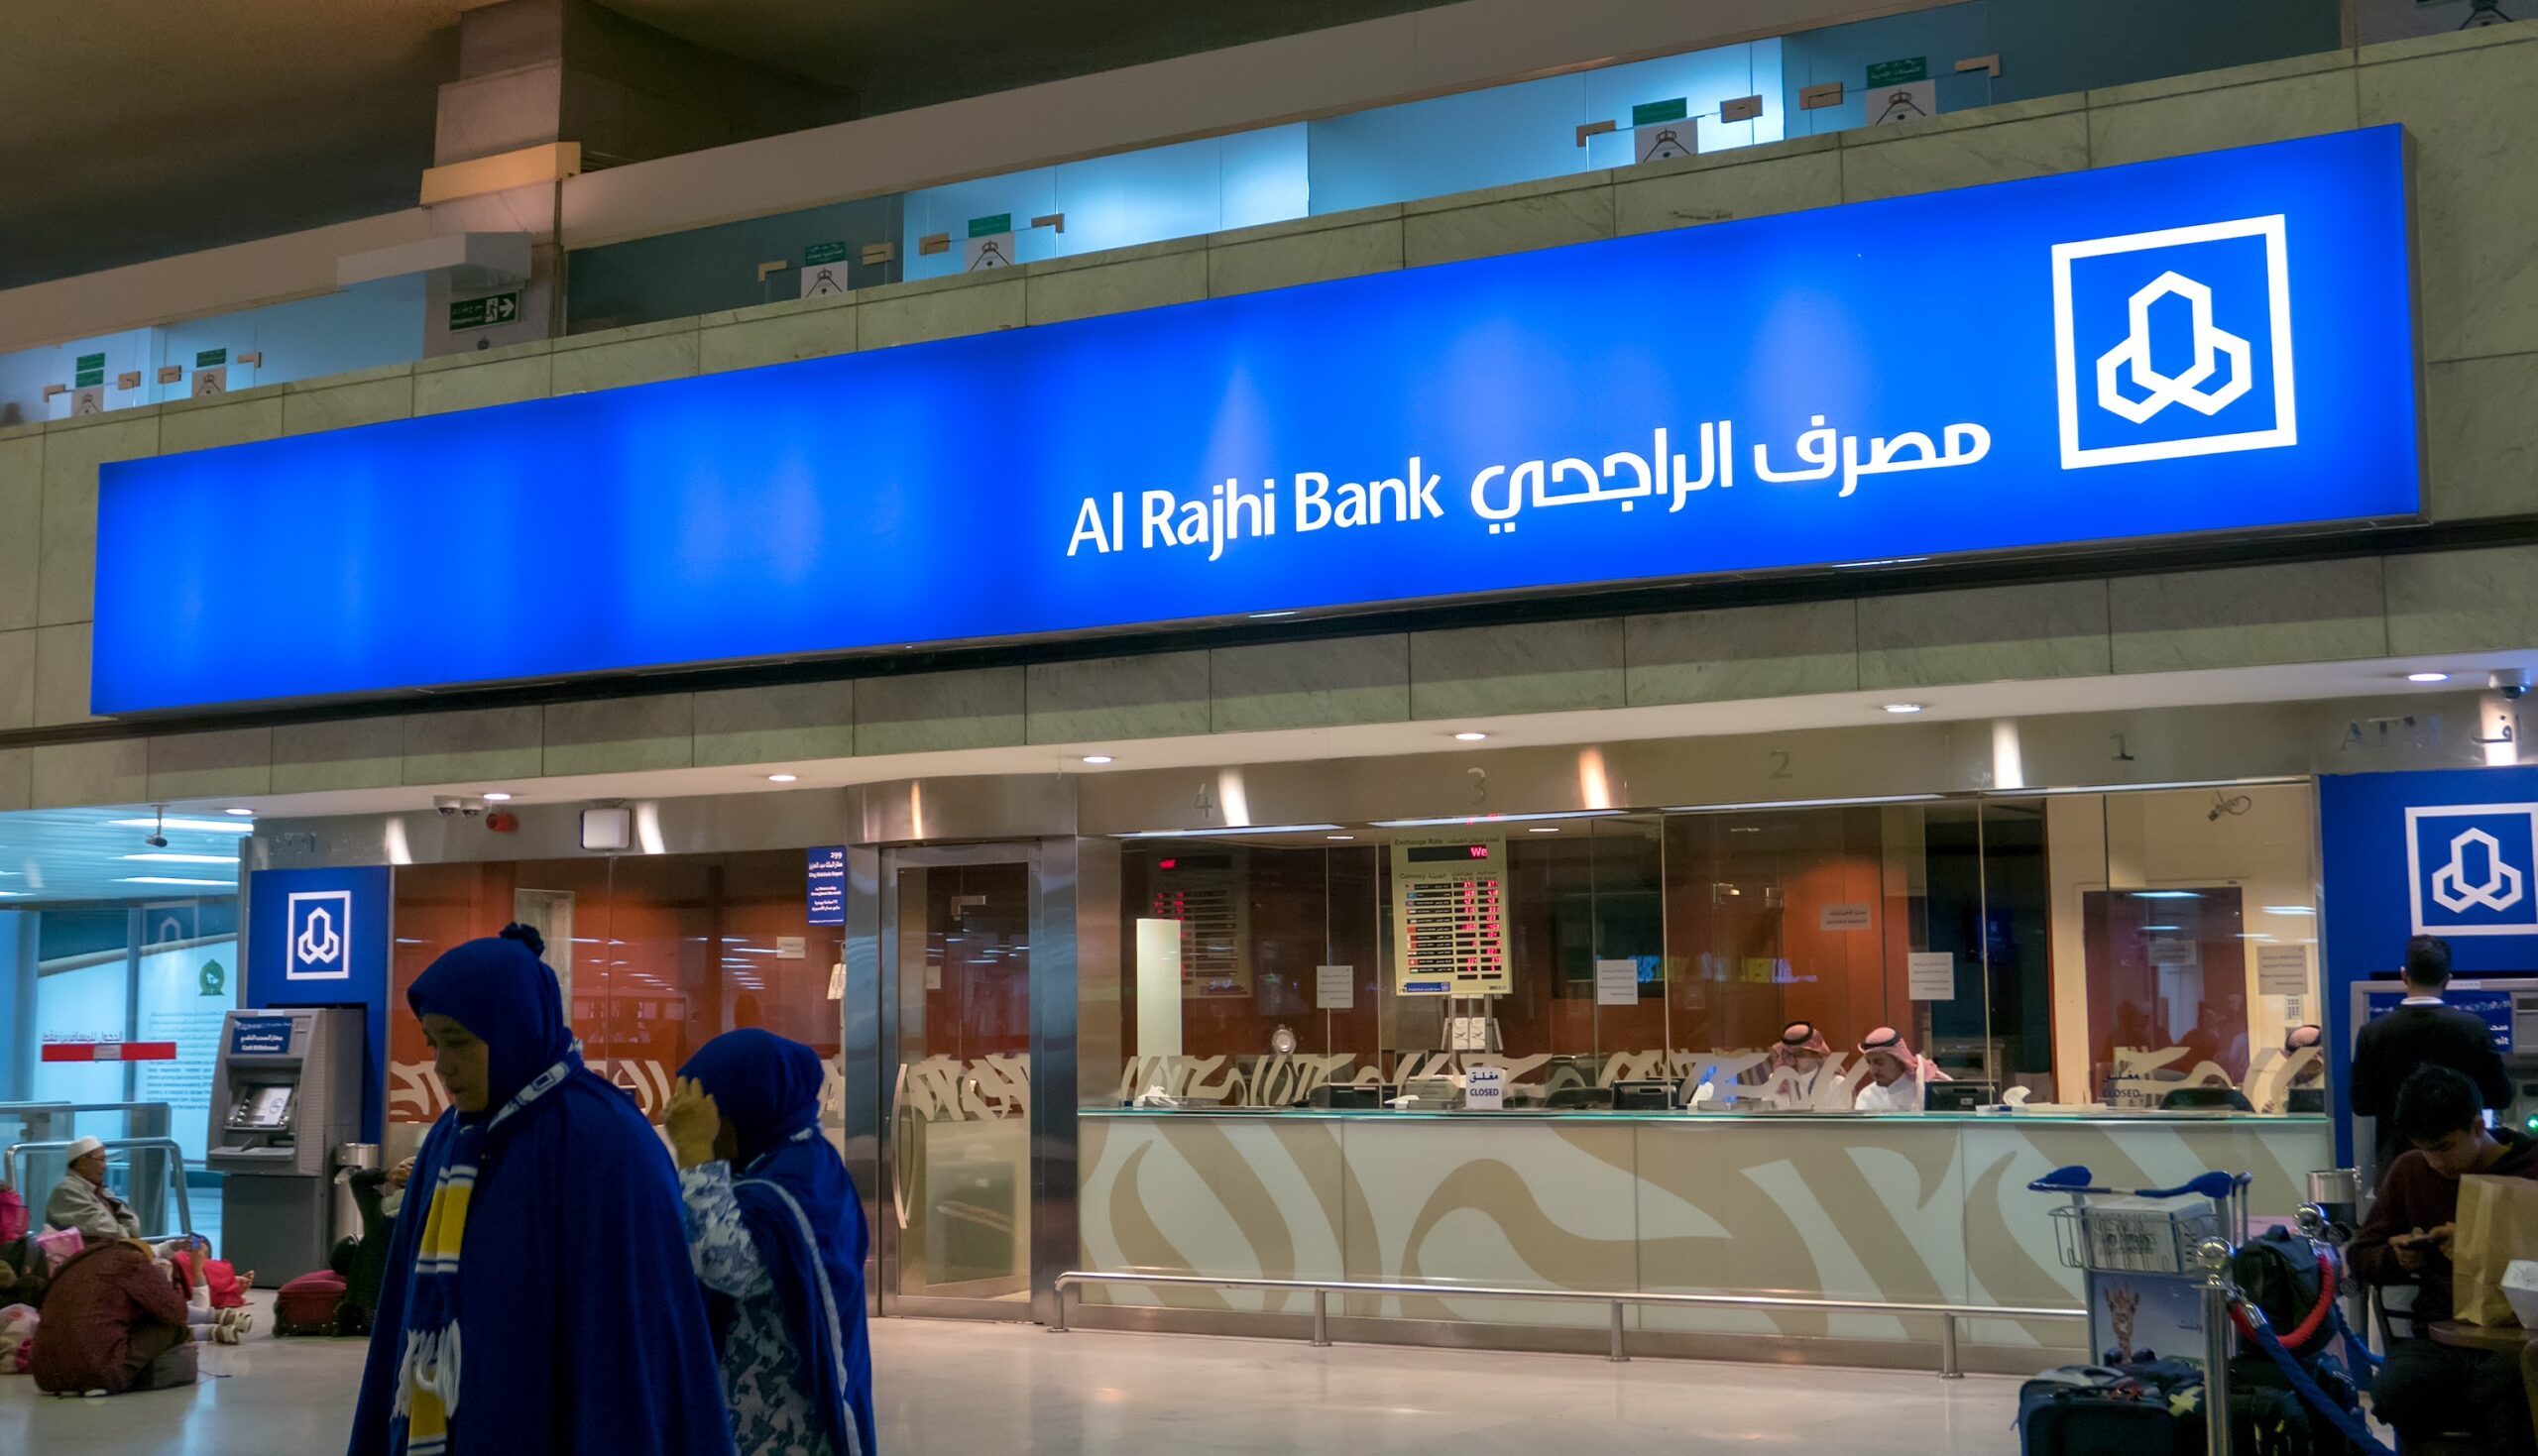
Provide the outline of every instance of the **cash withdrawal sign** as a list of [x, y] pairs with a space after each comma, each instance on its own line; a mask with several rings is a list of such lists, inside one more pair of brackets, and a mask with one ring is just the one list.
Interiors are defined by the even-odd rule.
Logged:
[[1996, 185], [1704, 226], [1066, 323], [106, 466], [100, 496], [93, 707], [104, 714], [380, 693], [624, 670], [1042, 636], [2148, 537], [2400, 519], [2418, 513], [2416, 380], [2401, 134], [2391, 127]]

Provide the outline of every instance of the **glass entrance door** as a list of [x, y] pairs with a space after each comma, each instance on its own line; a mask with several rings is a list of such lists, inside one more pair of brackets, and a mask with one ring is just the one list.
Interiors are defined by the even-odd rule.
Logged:
[[1030, 1079], [1034, 858], [1025, 845], [896, 849], [883, 859], [884, 1045], [894, 1064], [884, 1166], [882, 1303], [885, 1312], [962, 1314], [1018, 1320], [1030, 1318], [1032, 1180]]

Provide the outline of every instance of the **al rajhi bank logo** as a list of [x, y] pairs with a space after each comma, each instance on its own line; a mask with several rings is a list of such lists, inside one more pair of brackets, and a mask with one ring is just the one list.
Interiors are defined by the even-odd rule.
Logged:
[[[2271, 215], [2055, 244], [2038, 280], [2051, 287], [2059, 466], [2064, 471], [2290, 446], [2297, 443], [2285, 218]], [[1401, 472], [1350, 480], [1313, 469], [1267, 475], [1255, 487], [1236, 476], [1185, 493], [1162, 488], [1082, 496], [1073, 513], [1066, 555], [1200, 549], [1211, 563], [1242, 539], [1376, 527], [1462, 515], [1491, 536], [1513, 535], [1535, 513], [1587, 505], [1635, 516], [1645, 504], [1658, 520], [1682, 514], [1707, 493], [1733, 491], [1741, 479], [1777, 487], [1827, 484], [1844, 501], [1884, 477], [1976, 466], [1992, 454], [1993, 430], [1978, 420], [1943, 422], [1882, 435], [1839, 431], [1819, 412], [1785, 455], [1729, 418], [1651, 424], [1645, 440], [1571, 454], [1480, 463], [1450, 488], [1433, 450], [1411, 454]]]

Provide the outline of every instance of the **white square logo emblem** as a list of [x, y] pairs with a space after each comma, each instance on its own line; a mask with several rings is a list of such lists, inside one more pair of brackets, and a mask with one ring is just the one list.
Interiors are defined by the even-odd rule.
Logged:
[[353, 908], [352, 891], [346, 890], [293, 892], [288, 898], [285, 977], [288, 981], [349, 979]]
[[2065, 470], [2290, 446], [2297, 440], [2285, 220], [2272, 215], [2055, 245], [2052, 251], [2060, 462]]
[[2413, 932], [2447, 937], [2538, 935], [2538, 803], [2407, 807], [2405, 814]]

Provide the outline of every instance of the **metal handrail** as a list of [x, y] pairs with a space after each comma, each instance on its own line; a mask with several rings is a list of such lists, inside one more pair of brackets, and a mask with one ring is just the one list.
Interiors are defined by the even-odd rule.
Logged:
[[1087, 1285], [1140, 1285], [1310, 1291], [1314, 1297], [1312, 1345], [1329, 1347], [1327, 1300], [1328, 1292], [1601, 1303], [1611, 1304], [1609, 1361], [1626, 1362], [1624, 1311], [1626, 1305], [1641, 1305], [1928, 1315], [1941, 1319], [1940, 1378], [1957, 1379], [1963, 1375], [1958, 1346], [1958, 1320], [1976, 1318], [2022, 1320], [2087, 1318], [2085, 1309], [1814, 1298], [1794, 1296], [1741, 1295], [1612, 1290], [1574, 1290], [1528, 1288], [1068, 1271], [1054, 1279], [1055, 1312], [1050, 1333], [1068, 1333], [1067, 1292]]
[[[190, 1237], [193, 1233], [182, 1147], [173, 1138], [150, 1137], [102, 1141], [101, 1148], [106, 1151], [165, 1151], [172, 1160], [173, 1176], [171, 1181], [176, 1197], [179, 1227], [175, 1230], [147, 1236], [151, 1243], [177, 1237]], [[65, 1151], [79, 1139], [14, 1143], [0, 1153], [0, 1178], [12, 1187], [22, 1186], [18, 1175], [21, 1152]]]

